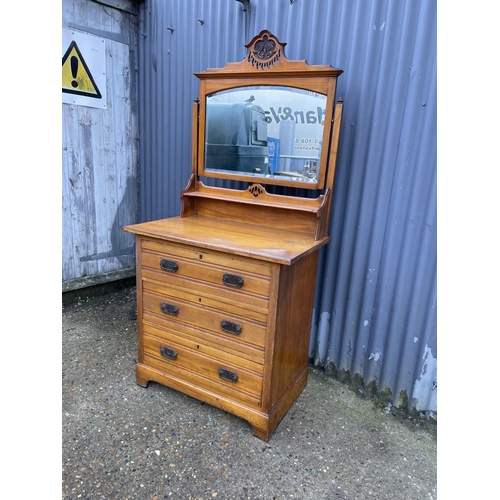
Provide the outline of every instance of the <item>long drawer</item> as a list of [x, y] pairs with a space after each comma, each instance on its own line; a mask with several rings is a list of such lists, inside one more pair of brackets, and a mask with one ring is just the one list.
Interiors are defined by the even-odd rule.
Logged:
[[262, 374], [249, 370], [247, 366], [243, 367], [229, 359], [222, 359], [210, 356], [206, 353], [201, 354], [173, 340], [166, 340], [145, 334], [143, 339], [144, 353], [144, 363], [167, 374], [175, 376], [222, 395], [228, 395], [243, 402], [259, 407], [261, 403], [262, 387]]
[[[222, 290], [228, 290], [244, 292], [267, 298], [269, 294], [271, 269], [269, 264], [218, 252], [201, 250], [198, 248], [181, 245], [168, 244], [145, 239], [142, 243], [142, 272], [153, 271], [160, 273], [157, 277], [163, 276], [167, 279], [172, 278], [186, 278], [189, 283], [207, 282], [217, 286]], [[154, 275], [148, 274], [154, 279]]]
[[142, 278], [143, 282], [149, 282], [149, 287], [161, 293], [159, 286], [170, 289], [170, 295], [175, 295], [181, 297], [187, 293], [196, 296], [196, 300], [200, 305], [229, 310], [237, 310], [244, 307], [247, 312], [247, 316], [258, 320], [268, 313], [269, 307], [269, 297], [261, 295], [251, 294], [241, 290], [237, 290], [219, 286], [198, 280], [198, 281], [169, 273], [164, 273], [147, 268], [142, 268]]
[[[265, 342], [266, 324], [227, 311], [199, 305], [193, 299], [189, 300], [165, 293], [157, 293], [149, 282], [144, 282], [142, 302], [143, 308], [143, 321], [158, 322], [158, 324], [173, 327], [177, 323], [181, 323], [212, 332], [222, 337], [227, 337], [258, 346], [264, 348]], [[243, 307], [240, 312], [246, 312]]]
[[250, 305], [246, 297], [230, 292], [228, 296], [222, 296], [218, 289], [212, 286], [205, 286], [201, 284], [192, 288], [186, 286], [184, 281], [176, 282], [172, 283], [168, 281], [164, 283], [151, 280], [143, 275], [143, 290], [152, 293], [167, 297], [171, 300], [175, 301], [178, 299], [185, 302], [189, 302], [193, 305], [200, 308], [206, 308], [220, 311], [224, 314], [243, 316], [247, 319], [265, 324], [267, 322], [268, 310], [268, 300], [263, 300], [258, 304], [253, 303]]
[[264, 363], [264, 349], [228, 338], [223, 338], [205, 330], [201, 330], [177, 323], [169, 325], [159, 325], [158, 322], [149, 322], [147, 317], [143, 324], [143, 333], [163, 340], [166, 342], [173, 342], [204, 355], [214, 357], [244, 368], [262, 375]]

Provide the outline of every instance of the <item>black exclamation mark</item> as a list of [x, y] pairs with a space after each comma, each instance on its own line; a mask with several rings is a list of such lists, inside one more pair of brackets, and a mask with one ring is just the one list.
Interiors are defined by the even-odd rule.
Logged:
[[76, 56], [72, 56], [70, 60], [71, 72], [74, 79], [71, 84], [74, 88], [78, 87], [78, 83], [76, 79], [78, 72], [78, 59]]

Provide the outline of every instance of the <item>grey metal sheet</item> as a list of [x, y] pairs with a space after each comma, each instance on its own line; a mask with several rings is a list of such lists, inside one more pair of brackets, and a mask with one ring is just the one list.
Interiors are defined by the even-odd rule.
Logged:
[[288, 59], [305, 59], [311, 64], [330, 64], [345, 70], [338, 83], [338, 96], [344, 97], [345, 105], [330, 228], [333, 241], [321, 251], [310, 350], [314, 362], [360, 390], [389, 395], [393, 403], [421, 411], [436, 411], [437, 373], [436, 308], [436, 2], [432, 0], [412, 1], [380, 0], [250, 1], [247, 11], [242, 1], [150, 0], [141, 5], [139, 69], [140, 95], [141, 221], [178, 215], [180, 208], [179, 191], [185, 187], [191, 171], [191, 104], [198, 95], [198, 82], [193, 73], [241, 59], [245, 53], [243, 45], [263, 29], [268, 29], [285, 42]]

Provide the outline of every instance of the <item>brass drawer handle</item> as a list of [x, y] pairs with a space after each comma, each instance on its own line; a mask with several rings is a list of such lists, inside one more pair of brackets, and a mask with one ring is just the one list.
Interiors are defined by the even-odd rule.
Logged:
[[238, 374], [229, 370], [223, 368], [219, 368], [218, 373], [221, 379], [234, 383], [237, 382], [238, 378]]
[[165, 346], [161, 346], [160, 351], [161, 356], [171, 360], [175, 360], [176, 359], [178, 355], [176, 351], [173, 349], [169, 348]]
[[240, 288], [244, 285], [244, 281], [243, 277], [236, 275], [227, 273], [223, 275], [222, 280], [225, 285], [234, 287], [239, 288]]
[[179, 311], [179, 307], [169, 303], [164, 302], [160, 304], [160, 308], [163, 313], [175, 316], [177, 315]]
[[238, 335], [240, 334], [242, 329], [240, 325], [236, 323], [225, 320], [222, 320], [220, 324], [221, 328], [223, 331], [231, 334]]
[[160, 262], [160, 266], [163, 270], [171, 272], [177, 272], [179, 267], [178, 263], [174, 260], [162, 259]]

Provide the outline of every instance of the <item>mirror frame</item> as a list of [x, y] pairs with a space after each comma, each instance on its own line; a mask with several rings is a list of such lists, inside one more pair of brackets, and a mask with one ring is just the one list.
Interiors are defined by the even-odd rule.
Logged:
[[[251, 183], [258, 183], [306, 189], [324, 189], [326, 185], [333, 127], [337, 78], [344, 71], [327, 65], [310, 65], [305, 61], [297, 61], [289, 60], [285, 57], [284, 48], [286, 44], [281, 42], [267, 30], [263, 30], [246, 45], [247, 53], [243, 61], [236, 63], [229, 63], [222, 69], [208, 69], [201, 73], [194, 73], [200, 80], [199, 117], [198, 115], [196, 167], [198, 177], [209, 177]], [[207, 98], [214, 93], [251, 86], [274, 86], [294, 88], [326, 95], [326, 99], [322, 146], [316, 182], [295, 180], [284, 177], [269, 176], [256, 174], [240, 174], [236, 171], [205, 170], [205, 139]]]

